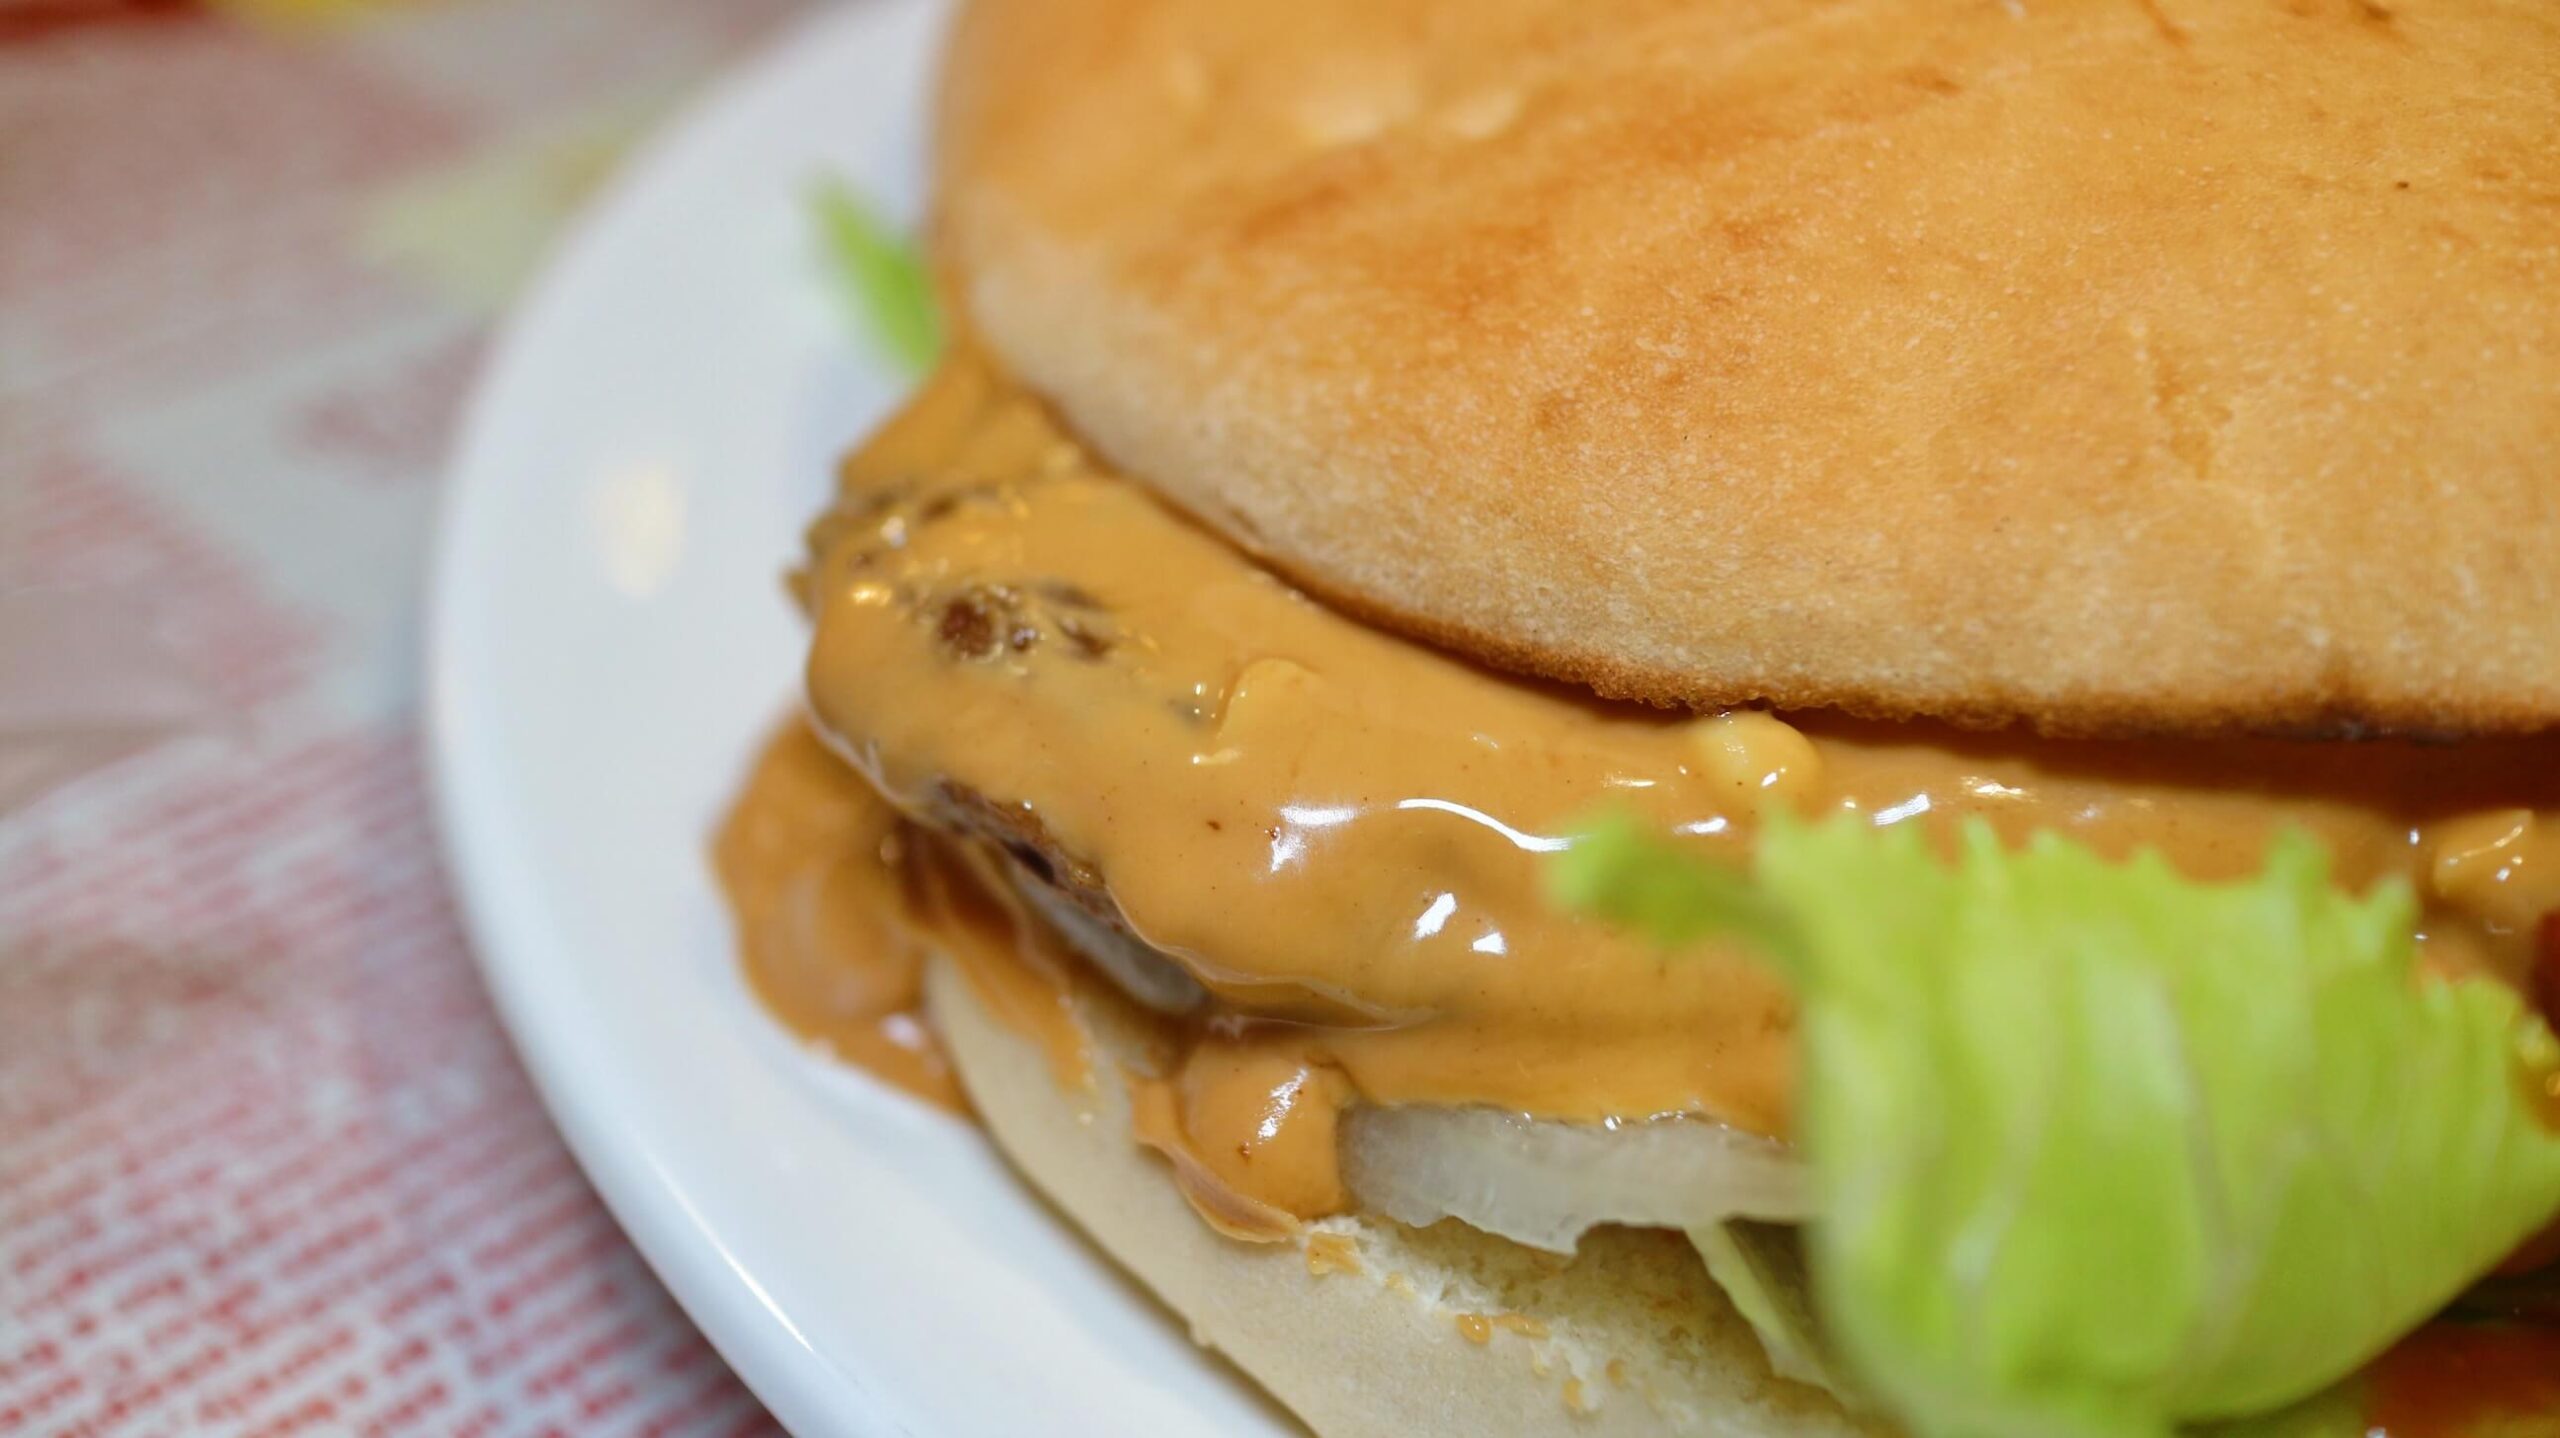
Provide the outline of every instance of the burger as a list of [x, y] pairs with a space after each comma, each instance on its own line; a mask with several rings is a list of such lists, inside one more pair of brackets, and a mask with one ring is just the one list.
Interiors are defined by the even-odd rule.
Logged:
[[955, 21], [939, 97], [929, 257], [950, 343], [908, 407], [848, 456], [791, 583], [812, 622], [805, 720], [774, 741], [717, 842], [751, 979], [781, 1018], [909, 1090], [972, 1112], [1030, 1185], [1319, 1434], [1837, 1434], [2129, 1438], [2193, 1431], [2492, 1435], [2560, 1432], [2560, 1042], [2560, 9], [2519, 0], [975, 0]]

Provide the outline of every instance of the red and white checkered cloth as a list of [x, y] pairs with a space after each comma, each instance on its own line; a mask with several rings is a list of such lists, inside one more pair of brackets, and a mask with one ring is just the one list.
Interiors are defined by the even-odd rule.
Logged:
[[424, 812], [414, 721], [418, 584], [445, 438], [490, 323], [541, 237], [632, 133], [797, 6], [797, 0], [432, 0], [277, 26], [278, 7], [0, 0], [0, 1434], [736, 1434], [772, 1426], [649, 1275], [575, 1169], [510, 1054], [464, 950]]

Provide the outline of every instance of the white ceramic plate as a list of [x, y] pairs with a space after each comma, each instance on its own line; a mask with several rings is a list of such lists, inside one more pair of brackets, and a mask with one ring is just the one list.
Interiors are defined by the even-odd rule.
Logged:
[[434, 572], [430, 644], [431, 758], [451, 864], [491, 988], [562, 1131], [622, 1223], [695, 1320], [776, 1414], [801, 1435], [1286, 1433], [1290, 1426], [1016, 1183], [974, 1131], [797, 1050], [754, 1008], [732, 966], [723, 912], [704, 865], [705, 837], [759, 738], [795, 692], [802, 635], [776, 580], [825, 489], [831, 459], [895, 401], [903, 382], [865, 349], [819, 277], [800, 201], [805, 184], [826, 168], [911, 214], [938, 6], [918, 0], [834, 8], [739, 74], [629, 171], [568, 242], [498, 348], [466, 427]]

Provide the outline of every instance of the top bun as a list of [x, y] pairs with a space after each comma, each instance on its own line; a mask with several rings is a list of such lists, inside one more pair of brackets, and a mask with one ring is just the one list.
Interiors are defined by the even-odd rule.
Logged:
[[2079, 732], [2479, 733], [2560, 726], [2560, 5], [2505, 0], [975, 0], [957, 25], [942, 102], [935, 244], [968, 321], [1107, 458], [1338, 604], [1496, 662], [1663, 704], [1767, 703]]

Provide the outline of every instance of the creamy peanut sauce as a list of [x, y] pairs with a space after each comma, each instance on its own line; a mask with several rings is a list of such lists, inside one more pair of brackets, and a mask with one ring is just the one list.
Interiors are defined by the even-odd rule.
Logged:
[[771, 736], [714, 839], [712, 859], [732, 916], [743, 968], [756, 997], [787, 1029], [829, 1054], [951, 1112], [968, 1108], [947, 1059], [920, 1017], [922, 964], [938, 951], [963, 965], [979, 995], [1008, 1027], [1038, 1040], [1062, 1085], [1084, 1085], [1093, 1061], [1087, 1036], [1075, 1016], [1068, 957], [987, 873], [985, 860], [911, 823], [830, 751], [807, 724], [794, 720]]
[[[1347, 618], [1310, 599], [1100, 465], [1033, 399], [965, 350], [843, 468], [839, 503], [815, 525], [800, 593], [818, 623], [808, 674], [813, 719], [831, 746], [916, 822], [946, 827], [965, 811], [1031, 826], [1037, 843], [967, 844], [982, 889], [1047, 883], [1074, 890], [1197, 979], [1211, 1003], [1168, 1026], [1175, 1058], [1135, 1084], [1140, 1137], [1171, 1155], [1186, 1192], [1223, 1229], [1269, 1237], [1273, 1214], [1315, 1217], [1347, 1204], [1331, 1140], [1343, 1103], [1482, 1103], [1573, 1121], [1691, 1113], [1782, 1136], [1789, 1123], [1794, 1015], [1785, 989], [1738, 948], [1668, 956], [1633, 938], [1557, 913], [1541, 899], [1540, 860], [1596, 809], [1619, 806], [1737, 861], [1764, 815], [1845, 809], [1943, 836], [1976, 815], [2012, 839], [2052, 828], [2116, 856], [2147, 846], [2198, 878], [2250, 873], [2279, 829], [2300, 825], [2325, 842], [2346, 885], [2405, 877], [2424, 901], [2424, 952], [2437, 969], [2522, 978], [2539, 916], [2560, 906], [2560, 740], [2467, 743], [2077, 742], [1743, 710], [1704, 718], [1617, 704], [1488, 670]], [[757, 989], [793, 1025], [866, 1062], [887, 994], [912, 992], [912, 957], [884, 959], [896, 982], [827, 976], [867, 961], [860, 901], [797, 901], [821, 921], [787, 920], [818, 949], [781, 958], [759, 948], [758, 896], [785, 888], [756, 867], [816, 863], [810, 847], [722, 842]], [[1089, 1061], [1063, 1009], [1060, 949], [1012, 910], [1009, 946], [980, 923], [970, 972], [1013, 1021], [1044, 1033], [1068, 1080]], [[824, 863], [821, 884], [862, 882], [916, 914], [915, 886], [881, 861], [887, 814], [834, 828], [869, 864]], [[751, 788], [748, 805], [785, 804], [765, 788], [822, 782], [823, 765], [797, 755]]]
[[2560, 1410], [2560, 1330], [2545, 1326], [2439, 1322], [2419, 1329], [2375, 1362], [2367, 1378], [2365, 1405], [2366, 1438], [2489, 1438], [2493, 1435], [2550, 1435]]
[[938, 1106], [957, 1111], [965, 1107], [948, 1063], [917, 1015], [925, 942], [912, 920], [920, 897], [912, 891], [908, 825], [799, 723], [792, 723], [770, 739], [713, 843], [713, 864], [731, 906], [742, 968], [761, 1003], [794, 1033], [830, 1053]]

